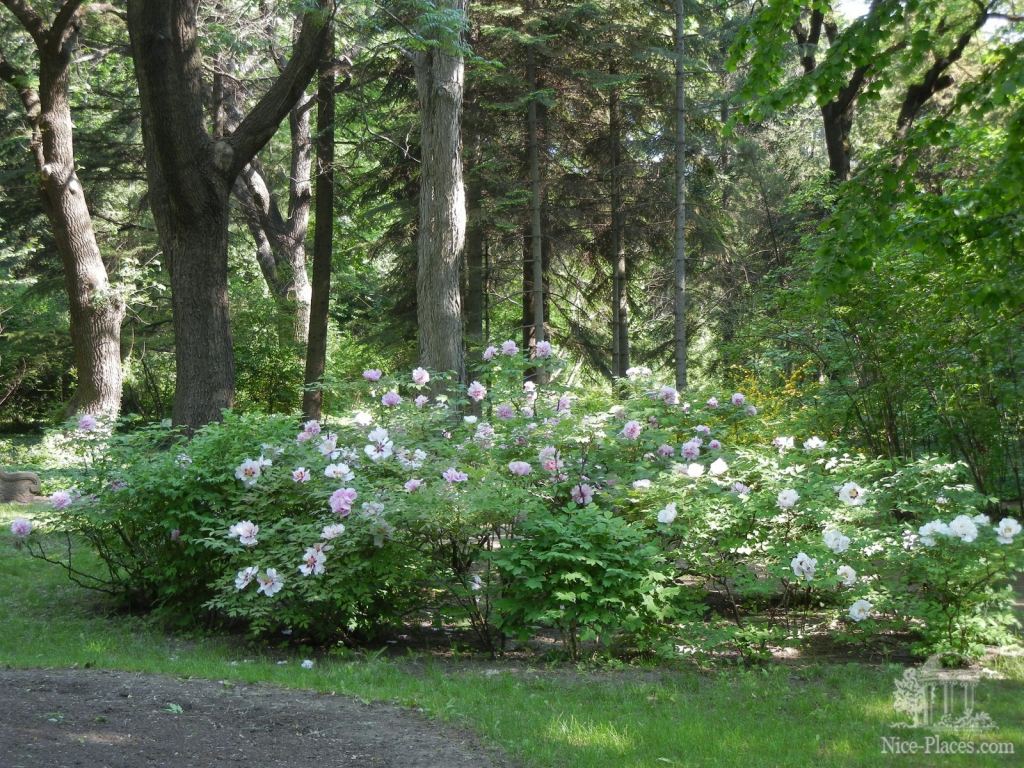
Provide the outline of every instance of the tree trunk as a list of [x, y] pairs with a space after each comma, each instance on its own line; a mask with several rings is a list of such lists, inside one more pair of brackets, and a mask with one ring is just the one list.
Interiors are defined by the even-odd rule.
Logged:
[[[421, 365], [434, 371], [453, 371], [458, 380], [464, 379], [460, 270], [465, 242], [466, 204], [463, 184], [460, 134], [464, 75], [463, 57], [457, 47], [458, 36], [453, 34], [450, 40], [439, 40], [439, 45], [415, 54], [415, 67], [421, 119], [421, 164], [417, 280], [417, 316]], [[446, 0], [438, 4], [439, 8], [465, 13], [466, 0]]]
[[[538, 116], [538, 106], [535, 96], [531, 95], [527, 106], [528, 160], [531, 190], [530, 221], [530, 255], [531, 275], [530, 286], [533, 314], [531, 320], [533, 329], [531, 342], [534, 346], [545, 339], [543, 243], [542, 216], [543, 192], [540, 168], [540, 158]], [[527, 46], [527, 83], [532, 93], [538, 86], [535, 46], [531, 44]]]
[[[686, 87], [684, 58], [685, 52], [685, 9], [684, 0], [675, 0], [675, 129], [675, 191], [676, 195], [674, 257], [674, 312], [675, 380], [676, 388], [681, 391], [687, 387], [688, 369], [687, 365], [688, 349], [686, 318], [687, 297], [686, 274], [686, 185], [685, 168], [686, 122], [685, 117]], [[723, 124], [726, 118], [727, 102], [722, 101]], [[723, 168], [726, 160], [724, 149], [722, 158]]]
[[328, 41], [320, 71], [317, 92], [316, 182], [315, 198], [316, 202], [313, 255], [313, 276], [310, 320], [305, 365], [305, 389], [303, 397], [303, 412], [307, 419], [320, 419], [323, 405], [322, 378], [326, 369], [331, 271], [333, 247], [334, 199], [335, 77], [332, 39]]
[[[609, 96], [609, 124], [611, 179], [611, 215], [609, 245], [609, 254], [613, 275], [612, 281], [613, 289], [612, 303], [613, 371], [615, 376], [624, 377], [629, 366], [630, 354], [629, 346], [627, 269], [623, 230], [621, 148], [621, 127], [618, 103], [619, 99], [618, 88], [613, 86]], [[609, 68], [611, 76], [617, 74], [614, 65]]]
[[98, 246], [82, 184], [77, 177], [73, 144], [73, 124], [68, 97], [70, 63], [76, 47], [80, 23], [79, 2], [69, 0], [59, 8], [49, 29], [34, 10], [20, 2], [16, 15], [33, 37], [39, 60], [39, 94], [26, 85], [26, 75], [0, 58], [0, 76], [18, 91], [32, 129], [32, 150], [40, 173], [42, 200], [54, 233], [62, 265], [69, 306], [70, 328], [78, 385], [68, 407], [70, 412], [81, 412], [114, 417], [120, 410], [122, 382], [120, 355], [120, 331], [125, 312], [124, 300], [111, 286]]
[[484, 268], [485, 233], [482, 218], [482, 208], [483, 186], [479, 165], [483, 157], [482, 135], [478, 121], [479, 109], [472, 110], [475, 119], [466, 119], [466, 127], [470, 137], [469, 161], [472, 165], [473, 170], [469, 175], [467, 186], [467, 209], [468, 217], [466, 239], [466, 273], [467, 277], [466, 300], [466, 331], [468, 339], [479, 346], [484, 340], [484, 295], [486, 290]]
[[174, 422], [192, 429], [219, 418], [224, 408], [232, 407], [234, 394], [234, 369], [228, 307], [227, 244], [229, 194], [239, 173], [249, 164], [302, 96], [316, 68], [331, 20], [323, 15], [327, 0], [306, 12], [288, 64], [259, 101], [230, 134], [214, 141], [205, 129], [203, 64], [197, 41], [197, 0], [129, 0], [127, 18], [139, 90], [151, 207], [171, 274], [177, 377], [172, 415]]

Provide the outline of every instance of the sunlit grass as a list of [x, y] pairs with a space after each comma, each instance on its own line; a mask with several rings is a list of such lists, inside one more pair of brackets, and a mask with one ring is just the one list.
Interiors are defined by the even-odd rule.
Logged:
[[[113, 613], [102, 599], [70, 583], [59, 570], [15, 550], [7, 527], [14, 516], [31, 514], [24, 507], [0, 506], [0, 663], [18, 667], [93, 667], [301, 687], [399, 703], [469, 727], [528, 766], [560, 768], [648, 768], [657, 766], [771, 768], [783, 766], [880, 766], [892, 761], [904, 766], [1013, 766], [1024, 752], [1024, 661], [1005, 658], [996, 665], [1005, 678], [980, 684], [976, 706], [991, 715], [1000, 728], [976, 740], [1014, 743], [1017, 755], [882, 756], [880, 736], [892, 733], [891, 686], [902, 670], [897, 665], [815, 664], [702, 672], [693, 668], [588, 672], [567, 668], [532, 668], [500, 662], [447, 662], [423, 656], [395, 659], [365, 653], [316, 651], [250, 644], [230, 636], [165, 633], [148, 618]], [[301, 670], [297, 664], [306, 654], [318, 659], [313, 671]]]

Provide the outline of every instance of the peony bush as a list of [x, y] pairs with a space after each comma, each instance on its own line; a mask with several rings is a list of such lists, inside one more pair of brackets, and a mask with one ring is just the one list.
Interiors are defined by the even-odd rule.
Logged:
[[820, 638], [881, 648], [908, 642], [915, 652], [979, 653], [984, 644], [1011, 640], [1010, 583], [1023, 566], [1021, 526], [968, 484], [963, 466], [934, 456], [900, 464], [850, 453], [836, 437], [780, 435], [741, 392], [688, 400], [641, 368], [631, 369], [612, 400], [607, 393], [567, 385], [562, 363], [548, 343], [529, 360], [510, 340], [486, 349], [467, 387], [422, 368], [394, 376], [373, 368], [341, 388], [348, 411], [299, 425], [288, 417], [232, 413], [188, 438], [162, 424], [120, 433], [93, 421], [73, 425], [68, 436], [82, 458], [74, 486], [53, 492], [51, 513], [35, 527], [15, 520], [17, 541], [33, 555], [59, 561], [39, 527], [91, 545], [106, 566], [104, 574], [69, 572], [81, 581], [192, 621], [213, 617], [262, 634], [286, 631], [320, 641], [368, 638], [410, 622], [467, 627], [492, 652], [512, 637], [524, 642], [551, 633], [574, 658], [591, 648], [756, 656]]

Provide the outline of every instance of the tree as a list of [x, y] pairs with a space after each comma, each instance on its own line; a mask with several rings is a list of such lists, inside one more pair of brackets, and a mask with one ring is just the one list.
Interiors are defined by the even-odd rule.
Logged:
[[686, 20], [684, 0], [674, 0], [675, 19], [674, 32], [675, 67], [675, 192], [676, 202], [674, 244], [674, 292], [673, 296], [675, 359], [675, 383], [678, 391], [687, 387], [687, 358], [688, 350], [686, 330], [686, 307], [687, 303], [686, 282], [686, 181], [685, 169], [686, 121], [685, 24]]
[[316, 97], [317, 110], [316, 163], [316, 200], [311, 308], [304, 380], [303, 412], [307, 419], [320, 419], [323, 400], [322, 379], [326, 366], [334, 218], [335, 71], [333, 36], [328, 41], [321, 64]]
[[454, 372], [460, 381], [464, 376], [464, 359], [460, 278], [466, 227], [466, 204], [462, 173], [461, 126], [464, 80], [464, 65], [461, 50], [461, 36], [465, 23], [466, 0], [444, 0], [438, 4], [439, 11], [421, 19], [426, 48], [413, 53], [421, 122], [421, 168], [417, 265], [417, 314], [421, 365], [433, 370]]
[[41, 198], [52, 227], [63, 270], [65, 288], [69, 301], [70, 328], [78, 385], [69, 406], [69, 410], [113, 416], [119, 412], [122, 392], [120, 332], [125, 313], [124, 299], [112, 288], [96, 239], [89, 207], [76, 171], [72, 116], [69, 99], [69, 71], [84, 15], [83, 0], [67, 0], [58, 7], [50, 23], [25, 0], [1, 0], [33, 39], [38, 61], [38, 89], [32, 88], [30, 75], [0, 56], [0, 77], [17, 91], [31, 129], [31, 148], [39, 174]]
[[[761, 7], [742, 30], [732, 53], [733, 66], [749, 52], [749, 68], [742, 95], [748, 102], [747, 115], [759, 117], [814, 97], [820, 109], [830, 172], [835, 182], [849, 180], [853, 153], [851, 142], [856, 105], [863, 101], [878, 100], [883, 90], [892, 87], [902, 92], [895, 118], [895, 138], [902, 138], [917, 115], [934, 95], [954, 83], [948, 72], [1002, 0], [926, 0], [910, 4], [899, 0], [871, 0], [866, 14], [841, 28], [830, 2], [806, 4], [805, 0], [775, 0]], [[788, 79], [790, 39], [794, 40], [802, 75]]]
[[326, 0], [304, 14], [301, 29], [294, 45], [291, 60], [264, 95], [233, 131], [215, 141], [204, 127], [202, 61], [197, 39], [197, 0], [129, 0], [128, 23], [140, 95], [151, 207], [170, 270], [175, 335], [176, 385], [172, 414], [174, 422], [193, 429], [219, 417], [223, 409], [232, 406], [234, 394], [234, 366], [227, 298], [227, 255], [229, 198], [239, 173], [250, 163], [301, 97], [316, 69], [333, 11]]

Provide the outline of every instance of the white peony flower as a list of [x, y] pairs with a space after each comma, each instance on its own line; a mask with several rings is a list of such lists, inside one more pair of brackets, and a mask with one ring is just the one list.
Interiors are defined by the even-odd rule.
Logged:
[[718, 458], [709, 466], [709, 473], [713, 476], [720, 476], [724, 474], [728, 471], [728, 465], [722, 458]]
[[865, 501], [866, 491], [854, 482], [848, 482], [841, 486], [838, 492], [839, 499], [849, 506], [858, 506], [863, 505]]
[[356, 425], [362, 427], [366, 427], [373, 423], [373, 419], [372, 415], [364, 411], [360, 411], [353, 415], [353, 420]]
[[959, 515], [948, 524], [949, 535], [957, 538], [966, 543], [972, 542], [977, 538], [978, 530], [976, 525], [972, 518], [966, 515]]
[[312, 669], [314, 666], [314, 661], [310, 659], [306, 659], [301, 662], [301, 668], [308, 670]]
[[243, 590], [255, 579], [258, 572], [258, 566], [250, 566], [239, 571], [236, 575], [234, 583], [237, 590]]
[[268, 568], [263, 576], [258, 577], [259, 586], [257, 593], [262, 593], [269, 597], [274, 595], [282, 589], [284, 581], [274, 568]]
[[686, 475], [691, 478], [695, 479], [703, 476], [705, 469], [702, 464], [692, 463], [686, 467]]
[[346, 463], [338, 463], [336, 464], [329, 464], [324, 471], [324, 475], [329, 478], [344, 481], [350, 481], [354, 479], [354, 474]]
[[325, 569], [324, 564], [327, 557], [322, 550], [314, 547], [310, 547], [305, 550], [303, 557], [303, 563], [297, 568], [304, 576], [314, 575], [320, 575], [324, 573]]
[[929, 547], [935, 546], [936, 542], [936, 536], [942, 535], [947, 536], [951, 535], [948, 526], [940, 520], [934, 520], [920, 527], [918, 533], [922, 544]]
[[829, 529], [824, 532], [823, 537], [825, 545], [833, 552], [837, 554], [845, 552], [849, 547], [850, 543], [850, 539], [838, 530], [834, 529]]
[[996, 528], [997, 540], [1000, 544], [1011, 544], [1014, 537], [1021, 532], [1022, 528], [1019, 522], [1015, 518], [1007, 517], [1000, 520]]
[[229, 529], [229, 537], [238, 539], [240, 544], [244, 546], [255, 546], [257, 543], [257, 535], [259, 531], [259, 526], [248, 520], [244, 520], [232, 525]]
[[323, 526], [321, 534], [321, 538], [327, 540], [331, 540], [343, 534], [345, 530], [345, 526], [340, 523]]
[[659, 511], [657, 516], [658, 522], [667, 525], [672, 523], [677, 518], [677, 508], [675, 503], [670, 503]]
[[802, 578], [809, 582], [813, 579], [815, 573], [817, 561], [815, 558], [810, 558], [805, 552], [799, 552], [797, 556], [791, 561], [791, 567], [794, 573], [798, 578]]
[[247, 459], [235, 469], [235, 477], [241, 481], [245, 487], [251, 487], [255, 485], [262, 472], [263, 466], [263, 459], [258, 460]]
[[844, 586], [851, 587], [855, 585], [857, 577], [856, 571], [850, 566], [846, 565], [841, 565], [837, 570], [837, 574]]
[[870, 617], [873, 606], [869, 601], [863, 599], [859, 599], [852, 604], [849, 610], [849, 615], [852, 620], [859, 622]]
[[784, 510], [793, 508], [799, 500], [800, 496], [794, 489], [786, 489], [778, 493], [777, 500], [777, 504], [779, 508]]
[[645, 490], [650, 488], [652, 484], [650, 479], [639, 479], [632, 482], [632, 487], [637, 490]]

